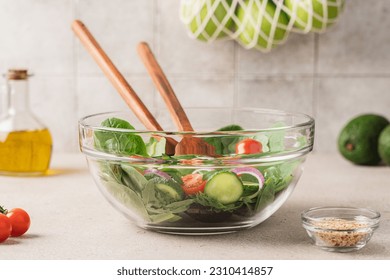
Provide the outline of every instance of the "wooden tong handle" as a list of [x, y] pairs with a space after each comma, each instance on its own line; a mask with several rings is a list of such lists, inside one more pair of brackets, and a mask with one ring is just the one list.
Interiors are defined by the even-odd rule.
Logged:
[[163, 99], [166, 104], [174, 122], [177, 127], [179, 131], [194, 131], [187, 116], [184, 110], [174, 92], [169, 82], [157, 61], [150, 48], [146, 42], [141, 42], [138, 46], [138, 52], [156, 87], [160, 93]]
[[[126, 103], [133, 111], [137, 117], [145, 126], [149, 130], [163, 131], [162, 128], [135, 92], [112, 62], [87, 28], [80, 20], [75, 20], [72, 24], [72, 28], [75, 34], [77, 35], [81, 42], [94, 59], [109, 80], [119, 93]], [[172, 151], [178, 142], [171, 138], [167, 138], [167, 150]]]

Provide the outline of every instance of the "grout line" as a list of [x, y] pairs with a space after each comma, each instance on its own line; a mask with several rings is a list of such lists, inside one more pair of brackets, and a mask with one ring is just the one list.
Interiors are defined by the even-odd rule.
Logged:
[[[153, 12], [152, 17], [153, 31], [153, 35], [152, 40], [153, 40], [152, 44], [155, 51], [156, 58], [159, 59], [160, 55], [160, 48], [159, 27], [159, 20], [160, 22], [159, 13], [159, 4], [158, 0], [153, 0], [153, 8], [152, 6]], [[156, 98], [158, 93], [156, 89], [153, 85], [153, 92], [154, 96], [153, 101], [153, 109], [155, 112], [156, 116], [158, 116], [159, 112], [157, 98]], [[147, 75], [145, 76], [149, 78], [149, 74], [145, 74]]]
[[[317, 117], [318, 119], [319, 111], [319, 66], [318, 68], [319, 62], [319, 35], [315, 33], [314, 38], [314, 54], [313, 75], [313, 92], [312, 90], [313, 95], [312, 106], [313, 106], [312, 111], [313, 117], [316, 121]], [[317, 151], [318, 139], [315, 138], [315, 142], [313, 148], [314, 151]]]
[[[237, 108], [239, 101], [238, 103], [239, 97], [239, 81], [240, 77], [239, 72], [240, 72], [239, 65], [240, 65], [239, 62], [240, 57], [239, 56], [239, 50], [236, 43], [233, 42], [234, 52], [233, 64], [234, 68], [233, 72], [234, 76], [233, 98], [233, 108]], [[234, 120], [230, 121], [233, 122], [233, 121]]]
[[[312, 78], [314, 74], [300, 74], [286, 73], [270, 74], [248, 73], [242, 73], [240, 74], [235, 74], [238, 78], [243, 79], [257, 80], [272, 79], [297, 78]], [[207, 72], [197, 73], [172, 73], [166, 72], [167, 75], [176, 79], [181, 79], [185, 80], [190, 79], [218, 80], [223, 79], [232, 79], [232, 74], [226, 73], [227, 74], [211, 73]], [[322, 74], [318, 73], [316, 75], [317, 78], [333, 78], [337, 79], [352, 78], [357, 78], [361, 79], [370, 78], [390, 78], [390, 73], [388, 74], [357, 73], [353, 74], [339, 73], [331, 74], [326, 73]], [[72, 74], [57, 74], [39, 73], [39, 77], [37, 76], [36, 78], [42, 77], [43, 78], [70, 78], [75, 76]], [[137, 78], [148, 78], [148, 75], [144, 73], [122, 72], [124, 76], [131, 76]], [[80, 73], [80, 77], [100, 77], [104, 75], [100, 73]]]
[[[79, 118], [79, 99], [78, 81], [79, 83], [78, 76], [78, 48], [77, 41], [75, 36], [72, 36], [72, 47], [73, 53], [72, 51], [73, 67], [73, 76], [72, 74], [73, 82], [73, 87], [74, 95], [73, 99], [74, 105], [74, 117], [77, 121]], [[79, 0], [73, 0], [72, 3], [72, 15], [73, 19], [71, 20], [78, 19], [79, 17], [79, 13], [78, 8], [79, 4]], [[71, 149], [74, 150], [77, 146], [77, 141], [73, 142], [73, 139], [69, 142], [73, 145], [71, 146], [76, 145]], [[77, 128], [76, 126], [75, 132], [77, 133]]]
[[319, 78], [315, 76], [313, 78], [313, 113], [313, 117], [316, 119], [318, 117], [319, 101]]
[[318, 93], [319, 79], [318, 73], [319, 55], [319, 35], [315, 33], [314, 38], [314, 53], [313, 74], [313, 82], [312, 97], [313, 97], [312, 104], [313, 108], [312, 109], [313, 117], [317, 119], [318, 114], [318, 110], [319, 106], [318, 107], [319, 99]]
[[316, 78], [319, 73], [319, 36], [318, 34], [314, 34], [314, 59], [313, 70], [314, 78], [315, 76]]
[[352, 74], [346, 73], [316, 73], [316, 76], [319, 78], [388, 78], [390, 77], [390, 73], [379, 73], [381, 74], [375, 73], [350, 73]]
[[[73, 52], [73, 80], [74, 78], [73, 85], [75, 94], [74, 99], [75, 105], [74, 103], [75, 108], [75, 112], [76, 118], [78, 118], [79, 110], [79, 101], [78, 80], [78, 47], [77, 43], [76, 38], [75, 36], [72, 36], [73, 40], [72, 44]], [[72, 11], [73, 19], [77, 19], [79, 16], [78, 6], [79, 4], [79, 0], [73, 0], [72, 3]]]

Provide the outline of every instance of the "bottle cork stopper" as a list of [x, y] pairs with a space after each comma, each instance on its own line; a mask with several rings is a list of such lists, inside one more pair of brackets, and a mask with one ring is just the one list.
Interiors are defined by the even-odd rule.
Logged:
[[26, 69], [9, 69], [7, 75], [6, 73], [6, 78], [9, 80], [25, 80], [29, 77], [28, 70]]

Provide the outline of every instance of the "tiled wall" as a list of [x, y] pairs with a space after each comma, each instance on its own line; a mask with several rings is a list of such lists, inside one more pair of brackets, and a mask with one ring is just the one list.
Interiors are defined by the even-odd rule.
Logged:
[[115, 63], [164, 127], [170, 128], [169, 117], [136, 53], [136, 46], [139, 41], [146, 41], [150, 43], [181, 101], [185, 107], [236, 107], [249, 105], [305, 112], [316, 117], [316, 150], [321, 151], [335, 151], [337, 134], [344, 123], [354, 115], [366, 112], [374, 112], [390, 116], [390, 4], [389, 0], [368, 1], [364, 0], [347, 0], [346, 10], [337, 26], [324, 35], [305, 35], [291, 34], [287, 43], [268, 54], [245, 50], [231, 41], [206, 44], [189, 39], [178, 17], [179, 0], [0, 0], [0, 70], [3, 74], [9, 67], [29, 67], [36, 75], [31, 80], [31, 103], [34, 111], [49, 127], [53, 133], [56, 151], [77, 151], [77, 140], [76, 125], [78, 118], [91, 113], [123, 109], [127, 107], [71, 32], [70, 25], [73, 19], [80, 18], [89, 28]]

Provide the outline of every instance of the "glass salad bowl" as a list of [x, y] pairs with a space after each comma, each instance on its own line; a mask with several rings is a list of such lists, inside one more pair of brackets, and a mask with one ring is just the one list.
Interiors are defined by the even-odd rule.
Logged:
[[[172, 130], [160, 131], [139, 130], [134, 128], [143, 127], [132, 114], [121, 112], [105, 113], [88, 116], [80, 120], [79, 127], [80, 149], [86, 156], [90, 171], [101, 192], [113, 206], [141, 228], [167, 233], [196, 235], [228, 233], [256, 226], [272, 215], [289, 197], [299, 179], [306, 156], [313, 149], [314, 133], [314, 120], [307, 115], [273, 110], [251, 108], [231, 109], [189, 109], [187, 113], [196, 132], [180, 132]], [[168, 153], [168, 144], [173, 139], [180, 142], [184, 137], [201, 139], [198, 143], [206, 143], [214, 148], [213, 153], [206, 155], [180, 154]]]

